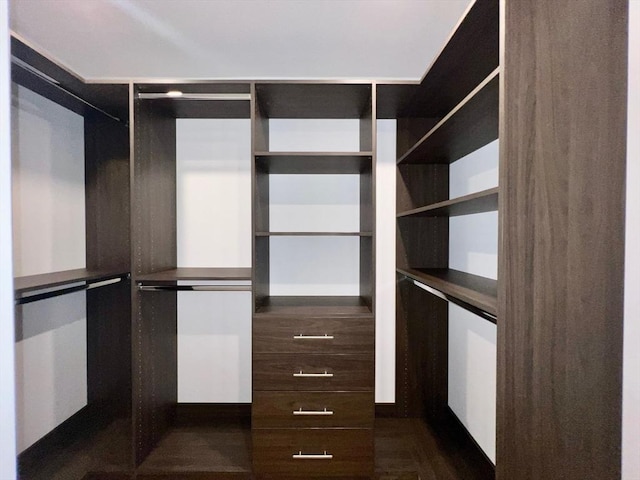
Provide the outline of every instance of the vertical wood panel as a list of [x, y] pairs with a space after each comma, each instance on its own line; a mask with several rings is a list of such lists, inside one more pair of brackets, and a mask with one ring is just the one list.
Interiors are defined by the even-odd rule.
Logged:
[[498, 396], [497, 476], [502, 480], [576, 479], [620, 479], [621, 392], [625, 135], [626, 107], [627, 1], [538, 0], [531, 2], [503, 2], [504, 40], [500, 181], [501, 253], [499, 261]]
[[140, 292], [134, 287], [137, 275], [176, 267], [176, 134], [175, 119], [168, 113], [154, 106], [153, 102], [134, 100], [135, 110], [133, 131], [135, 147], [133, 163], [132, 212], [132, 241], [133, 285], [132, 292], [133, 336], [133, 416], [135, 441], [134, 448], [136, 464], [140, 464], [160, 439], [170, 424], [177, 400], [177, 296], [175, 292]]

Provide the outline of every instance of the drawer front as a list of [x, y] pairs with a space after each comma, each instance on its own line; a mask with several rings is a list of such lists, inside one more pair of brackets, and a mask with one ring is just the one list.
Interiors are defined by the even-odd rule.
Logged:
[[253, 354], [253, 390], [279, 391], [284, 390], [307, 391], [372, 391], [374, 386], [374, 355], [325, 355], [303, 354]]
[[309, 477], [314, 476], [364, 476], [373, 474], [373, 431], [365, 429], [327, 430], [318, 429], [290, 430], [259, 429], [253, 431], [253, 459], [254, 469], [257, 474], [268, 474]]
[[253, 353], [339, 353], [343, 354], [356, 353], [372, 353], [374, 349], [375, 337], [373, 317], [333, 318], [312, 317], [308, 318], [282, 318], [254, 317], [253, 322]]
[[336, 427], [359, 428], [372, 428], [374, 415], [374, 400], [372, 392], [349, 393], [345, 392], [274, 392], [256, 391], [253, 396], [252, 409], [252, 428], [323, 428]]

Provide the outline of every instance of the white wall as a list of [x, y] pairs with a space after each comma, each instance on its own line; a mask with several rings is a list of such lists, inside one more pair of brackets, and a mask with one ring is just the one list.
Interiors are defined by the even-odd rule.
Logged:
[[15, 460], [16, 456], [15, 429], [14, 355], [13, 285], [12, 270], [11, 204], [10, 121], [10, 87], [9, 64], [10, 60], [8, 22], [8, 4], [6, 0], [0, 0], [0, 266], [0, 337], [0, 479], [13, 480], [16, 476]]
[[[177, 168], [177, 253], [178, 267], [251, 267], [251, 128], [249, 119], [178, 119], [176, 124]], [[178, 292], [178, 401], [200, 403], [251, 402], [251, 292], [204, 292]]]
[[[14, 86], [12, 98], [13, 250], [14, 275], [21, 276], [85, 267], [84, 122], [82, 117], [22, 87]], [[86, 368], [86, 294], [81, 292], [16, 307], [15, 360], [17, 408], [17, 426], [18, 450], [22, 451], [83, 407], [87, 401]]]
[[[449, 405], [490, 459], [495, 463], [496, 423], [496, 326], [458, 306], [449, 303], [449, 383], [448, 387]], [[450, 218], [449, 264], [450, 268], [494, 279], [497, 277], [498, 225], [497, 211]], [[498, 141], [497, 140], [453, 163], [450, 168], [450, 197], [453, 198], [498, 186]]]
[[623, 428], [622, 451], [622, 480], [638, 480], [640, 476], [640, 322], [640, 251], [640, 176], [640, 98], [640, 0], [632, 0], [630, 4], [629, 43], [629, 77], [627, 159], [626, 211], [625, 268], [625, 306], [623, 376]]

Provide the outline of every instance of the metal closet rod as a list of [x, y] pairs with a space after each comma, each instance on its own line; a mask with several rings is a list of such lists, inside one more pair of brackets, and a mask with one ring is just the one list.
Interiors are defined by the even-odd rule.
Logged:
[[21, 305], [37, 301], [59, 296], [75, 292], [97, 288], [118, 283], [128, 277], [125, 276], [112, 279], [101, 281], [59, 289], [39, 294], [30, 295], [18, 298], [14, 301], [16, 305]]
[[477, 307], [452, 296], [407, 276], [404, 276], [405, 280], [409, 280], [413, 282], [414, 285], [446, 301], [457, 305], [471, 312], [492, 323], [497, 324], [497, 317]]
[[251, 285], [148, 285], [138, 284], [138, 289], [141, 291], [251, 291], [252, 289]]
[[79, 101], [91, 108], [101, 113], [114, 120], [127, 125], [128, 123], [96, 106], [70, 91], [63, 86], [55, 79], [49, 76], [15, 56], [12, 55], [11, 62], [20, 68], [36, 76], [47, 83]]

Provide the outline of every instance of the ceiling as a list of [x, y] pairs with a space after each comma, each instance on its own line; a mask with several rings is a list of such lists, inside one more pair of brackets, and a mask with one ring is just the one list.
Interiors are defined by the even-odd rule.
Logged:
[[471, 0], [9, 0], [12, 31], [28, 44], [87, 80], [129, 81], [188, 79], [324, 79], [419, 80], [444, 43]]

